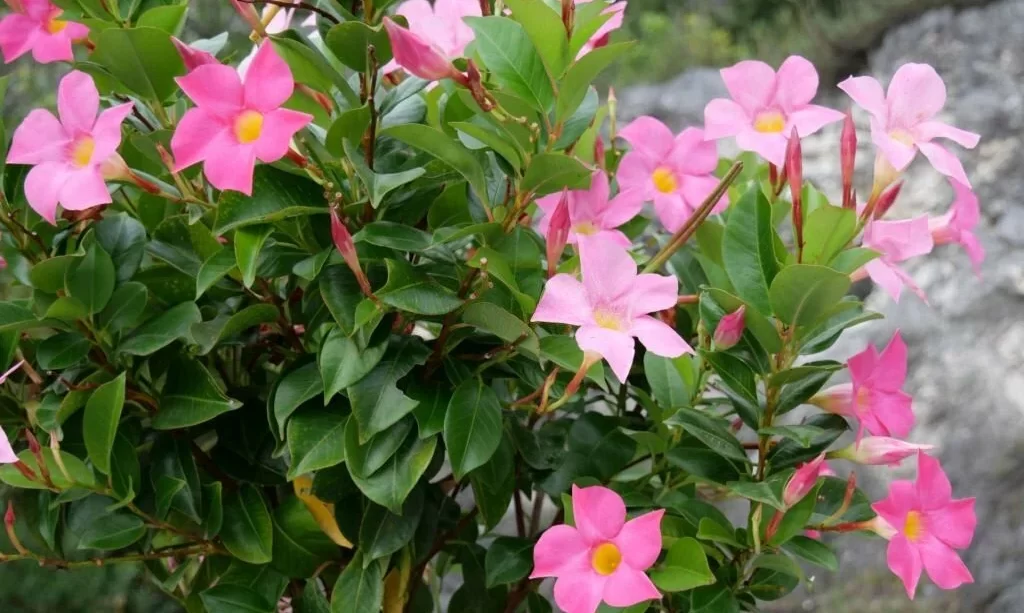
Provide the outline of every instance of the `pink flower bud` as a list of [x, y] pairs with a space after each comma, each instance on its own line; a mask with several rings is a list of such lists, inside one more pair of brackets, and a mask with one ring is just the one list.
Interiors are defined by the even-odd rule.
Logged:
[[899, 182], [890, 187], [879, 197], [872, 216], [876, 219], [881, 219], [894, 204], [901, 191], [903, 183]]
[[13, 506], [13, 501], [8, 501], [6, 512], [4, 519], [5, 525], [9, 530], [12, 528], [16, 520], [15, 512]]
[[348, 266], [355, 276], [364, 294], [368, 296], [372, 296], [372, 290], [368, 280], [361, 267], [351, 234], [335, 210], [331, 211], [331, 231], [334, 244]]
[[386, 16], [383, 21], [391, 42], [395, 61], [409, 73], [421, 78], [433, 81], [449, 78], [464, 81], [465, 77], [453, 65], [450, 60], [439, 48], [398, 24]]
[[719, 322], [714, 332], [713, 339], [716, 348], [723, 350], [728, 349], [736, 345], [742, 336], [745, 328], [745, 306], [740, 306], [737, 310], [723, 317]]
[[799, 134], [794, 126], [787, 143], [785, 169], [786, 175], [790, 188], [791, 198], [793, 207], [792, 216], [798, 253], [798, 262], [802, 255], [803, 241], [803, 221], [802, 192], [803, 184], [802, 149]]
[[823, 453], [814, 459], [798, 467], [794, 474], [786, 485], [783, 494], [783, 501], [786, 507], [791, 507], [809, 494], [816, 484], [824, 466], [825, 454]]
[[928, 451], [934, 449], [934, 445], [908, 443], [899, 439], [882, 436], [869, 436], [863, 438], [857, 443], [852, 444], [845, 448], [831, 453], [830, 457], [847, 460], [864, 465], [882, 465], [897, 466], [906, 458], [917, 455], [918, 451]]
[[203, 65], [219, 63], [217, 59], [210, 53], [191, 46], [183, 42], [175, 37], [171, 37], [171, 40], [182, 59], [186, 69], [189, 72]]
[[155, 184], [141, 177], [136, 173], [130, 169], [124, 159], [118, 153], [114, 153], [100, 164], [100, 171], [102, 176], [105, 181], [115, 181], [132, 184], [151, 194], [160, 194], [162, 190]]
[[565, 189], [551, 216], [546, 235], [546, 253], [548, 264], [548, 273], [549, 277], [555, 274], [559, 260], [567, 243], [571, 222], [568, 209], [568, 190]]
[[853, 183], [855, 167], [857, 140], [856, 130], [851, 113], [847, 111], [843, 125], [840, 143], [840, 151], [843, 193], [843, 208], [854, 209], [856, 205], [855, 198], [853, 194]]

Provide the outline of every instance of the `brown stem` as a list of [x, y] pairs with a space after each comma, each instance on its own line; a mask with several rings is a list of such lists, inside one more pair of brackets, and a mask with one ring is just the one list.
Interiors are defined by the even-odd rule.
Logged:
[[151, 560], [183, 555], [214, 555], [224, 553], [215, 544], [208, 542], [198, 544], [178, 545], [154, 550], [149, 552], [106, 558], [94, 558], [78, 561], [70, 561], [59, 559], [40, 557], [30, 553], [14, 555], [0, 554], [0, 564], [10, 562], [24, 560], [32, 560], [43, 566], [65, 569], [88, 567], [97, 567], [110, 564]]
[[411, 570], [407, 596], [406, 600], [407, 604], [405, 609], [406, 613], [410, 613], [411, 609], [412, 597], [421, 582], [420, 579], [431, 559], [440, 552], [451, 538], [463, 530], [470, 522], [474, 520], [478, 512], [478, 508], [475, 507], [461, 518], [455, 527], [437, 537], [434, 542], [431, 548], [420, 562]]
[[378, 119], [375, 101], [375, 91], [377, 86], [378, 70], [378, 62], [374, 45], [368, 45], [367, 52], [369, 59], [368, 72], [370, 76], [368, 88], [367, 102], [370, 112], [370, 121], [366, 135], [365, 158], [366, 164], [372, 172], [373, 170], [375, 155], [375, 143]]
[[329, 21], [334, 24], [340, 23], [336, 17], [327, 11], [311, 4], [304, 2], [294, 2], [290, 0], [238, 0], [247, 4], [267, 4], [279, 6], [287, 8], [296, 8], [316, 13], [322, 16]]

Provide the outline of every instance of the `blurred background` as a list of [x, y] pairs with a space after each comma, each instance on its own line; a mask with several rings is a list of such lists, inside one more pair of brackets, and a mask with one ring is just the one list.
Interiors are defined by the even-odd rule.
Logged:
[[[613, 38], [638, 41], [632, 53], [604, 77], [604, 84], [616, 87], [621, 124], [642, 113], [657, 116], [675, 129], [702, 123], [706, 101], [726, 94], [716, 68], [753, 57], [776, 65], [793, 52], [812, 59], [821, 74], [820, 102], [844, 109], [850, 104], [833, 85], [850, 74], [870, 74], [885, 82], [901, 64], [912, 61], [932, 63], [947, 83], [948, 99], [942, 119], [983, 136], [977, 150], [958, 151], [983, 205], [979, 237], [989, 256], [977, 277], [960, 249], [944, 248], [905, 266], [929, 297], [927, 304], [910, 295], [898, 304], [864, 286], [868, 307], [886, 314], [885, 322], [852, 331], [827, 357], [844, 360], [870, 342], [881, 346], [898, 327], [911, 348], [907, 391], [914, 395], [918, 425], [910, 439], [934, 444], [959, 496], [976, 496], [979, 522], [974, 544], [964, 556], [977, 582], [955, 593], [942, 592], [925, 582], [912, 603], [885, 565], [884, 542], [865, 539], [844, 539], [841, 574], [811, 576], [810, 587], [766, 607], [772, 612], [887, 613], [1018, 613], [1024, 610], [1024, 478], [1024, 383], [1024, 202], [1020, 154], [1024, 146], [1024, 0], [629, 0], [624, 29]], [[63, 573], [20, 563], [0, 565], [0, 611], [7, 613], [175, 612], [181, 610], [130, 565]], [[13, 78], [2, 112], [9, 127], [33, 107], [51, 103], [58, 70], [22, 60], [0, 70]], [[912, 166], [892, 217], [944, 213], [951, 201], [951, 190], [941, 176], [920, 160]], [[837, 126], [804, 141], [805, 172], [827, 195], [839, 195]], [[248, 48], [244, 30], [225, 0], [194, 1], [185, 41], [209, 37], [229, 28], [236, 50]], [[891, 478], [912, 478], [914, 467], [901, 470], [873, 469], [858, 476], [871, 497], [882, 497]], [[870, 143], [862, 143], [858, 166], [867, 174], [871, 165]]]

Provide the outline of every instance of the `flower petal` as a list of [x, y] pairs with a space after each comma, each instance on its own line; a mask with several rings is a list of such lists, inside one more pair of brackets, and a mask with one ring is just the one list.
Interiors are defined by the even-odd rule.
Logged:
[[264, 115], [261, 134], [255, 145], [257, 157], [262, 161], [268, 163], [276, 161], [285, 156], [289, 148], [292, 137], [300, 130], [312, 122], [313, 116], [302, 112], [281, 108], [269, 112]]
[[626, 381], [630, 372], [635, 352], [635, 341], [630, 334], [589, 324], [583, 326], [577, 331], [575, 336], [577, 343], [581, 350], [595, 352], [607, 360], [617, 378], [622, 382]]
[[536, 309], [531, 319], [532, 322], [557, 323], [579, 326], [589, 323], [592, 319], [592, 312], [587, 300], [586, 291], [582, 283], [572, 276], [567, 274], [557, 274], [548, 280]]
[[923, 567], [921, 557], [917, 549], [908, 541], [906, 537], [901, 534], [896, 536], [890, 541], [887, 551], [887, 564], [894, 574], [903, 582], [909, 598], [913, 600]]
[[944, 147], [932, 142], [918, 143], [918, 147], [936, 170], [968, 187], [972, 187], [960, 161], [954, 154]]
[[637, 276], [636, 264], [627, 251], [611, 244], [605, 240], [594, 236], [581, 238], [577, 244], [580, 255], [583, 284], [586, 289], [590, 304], [610, 307], [619, 303], [628, 295]]
[[958, 588], [965, 584], [973, 583], [973, 577], [956, 552], [940, 540], [926, 536], [918, 544], [924, 566], [930, 579], [941, 589], [950, 590]]
[[29, 51], [34, 41], [40, 32], [40, 27], [30, 18], [17, 12], [6, 16], [0, 20], [0, 52], [3, 56], [5, 63], [10, 63]]
[[641, 116], [631, 122], [620, 130], [618, 135], [629, 143], [633, 150], [640, 153], [652, 161], [662, 160], [668, 156], [673, 147], [674, 140], [672, 132], [664, 123], [650, 116]]
[[871, 135], [872, 141], [878, 148], [881, 153], [896, 170], [903, 170], [912, 162], [916, 154], [916, 150], [914, 146], [898, 141], [890, 136], [887, 132], [883, 130], [880, 123], [873, 120], [871, 123]]
[[111, 196], [98, 167], [88, 168], [78, 169], [68, 173], [59, 195], [60, 204], [66, 210], [85, 210], [103, 204], [111, 203]]
[[46, 64], [54, 62], [63, 61], [72, 62], [74, 58], [71, 38], [62, 32], [55, 35], [48, 34], [46, 31], [40, 31], [34, 38], [32, 45], [32, 55], [34, 60], [42, 64]]
[[586, 571], [589, 567], [588, 557], [591, 549], [576, 528], [563, 524], [551, 527], [541, 535], [534, 548], [534, 568], [529, 578], [555, 577], [572, 572]]
[[740, 133], [751, 128], [752, 124], [751, 115], [733, 100], [721, 98], [711, 100], [706, 106], [704, 112], [705, 125], [704, 130], [704, 137], [710, 140], [736, 136]]
[[874, 370], [870, 379], [871, 386], [888, 391], [899, 391], [905, 382], [907, 371], [907, 347], [898, 329], [886, 347], [879, 355], [877, 366]]
[[688, 204], [682, 194], [678, 193], [673, 193], [667, 194], [656, 191], [654, 197], [654, 206], [655, 212], [664, 227], [670, 232], [675, 233], [682, 227], [692, 214], [694, 209]]
[[961, 549], [969, 547], [973, 537], [977, 523], [974, 498], [951, 500], [949, 504], [937, 509], [926, 511], [926, 524], [930, 533], [950, 547]]
[[818, 73], [812, 63], [801, 56], [795, 55], [788, 57], [779, 68], [776, 78], [777, 83], [776, 88], [775, 98], [783, 110], [790, 113], [810, 103], [816, 94], [819, 83]]
[[569, 190], [568, 209], [570, 220], [574, 223], [586, 220], [594, 220], [602, 209], [607, 207], [610, 190], [608, 177], [602, 170], [598, 170], [592, 174], [590, 187], [585, 190]]
[[573, 516], [577, 528], [584, 541], [592, 547], [612, 540], [617, 537], [625, 524], [626, 508], [622, 497], [611, 489], [601, 486], [580, 487], [572, 485], [572, 494]]
[[631, 331], [650, 352], [663, 357], [675, 358], [686, 353], [693, 353], [692, 347], [672, 328], [658, 319], [646, 315], [634, 319]]
[[17, 462], [18, 458], [11, 445], [7, 436], [2, 427], [0, 427], [0, 464], [9, 464]]
[[637, 276], [631, 296], [634, 314], [643, 314], [656, 312], [676, 307], [677, 303], [679, 280], [673, 276], [654, 274], [642, 274]]
[[675, 139], [668, 157], [671, 166], [686, 175], [706, 175], [714, 172], [718, 164], [718, 155], [717, 146], [713, 141], [705, 140], [704, 130], [690, 127], [683, 130]]
[[294, 89], [294, 79], [288, 66], [275, 50], [272, 44], [268, 41], [261, 44], [246, 74], [244, 85], [244, 98], [246, 107], [253, 108], [264, 113], [268, 113], [280, 107], [292, 94]]
[[897, 273], [895, 265], [887, 262], [882, 259], [877, 259], [865, 264], [864, 269], [873, 282], [883, 289], [892, 297], [894, 301], [899, 301], [904, 284], [904, 276]]
[[973, 149], [978, 143], [981, 136], [975, 133], [960, 129], [940, 121], [933, 120], [923, 122], [916, 127], [915, 134], [921, 141], [929, 141], [935, 138], [946, 138], [955, 142], [968, 149]]
[[[692, 211], [696, 210], [717, 188], [719, 181], [715, 176], [707, 175], [705, 176], [688, 176], [684, 178], [680, 191], [686, 204], [686, 208]], [[724, 193], [712, 210], [712, 214], [720, 213], [729, 207], [729, 200], [728, 193]]]
[[81, 134], [90, 134], [96, 121], [99, 105], [99, 94], [92, 77], [83, 72], [75, 70], [67, 74], [59, 83], [57, 95], [57, 102], [60, 119], [68, 135], [73, 139]]
[[204, 162], [204, 173], [211, 184], [219, 190], [234, 190], [251, 196], [255, 160], [255, 147], [251, 145], [231, 144], [226, 143], [232, 136], [223, 132], [216, 142], [210, 145], [210, 152], [221, 151], [225, 154], [207, 156]]
[[845, 116], [839, 111], [822, 106], [816, 105], [807, 105], [790, 113], [788, 119], [790, 126], [796, 127], [799, 137], [805, 137], [818, 131], [823, 127], [829, 124], [842, 120]]
[[94, 139], [94, 150], [92, 159], [99, 161], [105, 160], [118, 149], [122, 139], [121, 126], [127, 116], [131, 114], [134, 104], [129, 102], [105, 110], [100, 113], [92, 130], [92, 135]]
[[61, 123], [50, 111], [43, 109], [34, 109], [26, 117], [14, 132], [11, 148], [7, 156], [7, 162], [15, 164], [37, 164], [45, 162], [65, 161], [67, 147], [70, 140]]
[[906, 518], [909, 512], [918, 508], [919, 504], [916, 488], [913, 482], [905, 480], [895, 480], [889, 486], [889, 491], [887, 497], [871, 505], [872, 510], [889, 524], [902, 532]]
[[227, 119], [232, 119], [242, 107], [243, 99], [243, 91], [242, 84], [236, 71], [229, 66], [218, 64], [207, 64], [194, 69], [185, 76], [176, 78], [178, 84], [185, 93], [197, 106], [202, 107], [206, 111]]
[[603, 599], [610, 605], [616, 607], [628, 607], [647, 600], [661, 599], [661, 594], [644, 572], [625, 566], [620, 566], [613, 574], [609, 576], [603, 590]]
[[616, 176], [621, 191], [632, 190], [639, 191], [643, 200], [649, 199], [649, 193], [653, 190], [652, 183], [652, 174], [656, 167], [655, 163], [651, 162], [645, 155], [637, 151], [631, 151], [626, 153], [619, 165]]
[[661, 521], [665, 510], [656, 510], [642, 515], [626, 522], [619, 534], [612, 541], [621, 552], [623, 561], [632, 569], [638, 571], [645, 570], [654, 564], [660, 554], [662, 546]]
[[57, 206], [61, 190], [70, 173], [66, 164], [58, 162], [45, 162], [33, 167], [28, 173], [25, 179], [24, 187], [26, 199], [31, 207], [41, 216], [49, 222], [55, 224]]
[[912, 409], [912, 400], [911, 396], [901, 391], [889, 392], [878, 390], [872, 390], [869, 394], [870, 414], [875, 420], [871, 426], [866, 419], [865, 424], [871, 434], [901, 438], [906, 437], [912, 429], [915, 422], [915, 418]]
[[867, 76], [850, 77], [838, 84], [839, 88], [852, 98], [854, 102], [863, 108], [879, 121], [886, 122], [888, 112], [885, 95], [881, 85], [877, 79]]
[[939, 460], [922, 452], [918, 452], [918, 478], [916, 484], [918, 495], [923, 509], [928, 510], [943, 508], [951, 502], [952, 488], [949, 480], [942, 468]]
[[217, 146], [222, 146], [226, 141], [219, 136], [229, 129], [223, 118], [219, 117], [205, 107], [195, 107], [187, 111], [180, 121], [172, 137], [170, 144], [175, 163], [175, 171], [178, 172], [210, 157], [223, 155], [227, 155], [227, 150], [213, 148]]
[[893, 76], [887, 91], [889, 129], [898, 128], [909, 129], [935, 116], [944, 106], [946, 99], [946, 88], [941, 78], [932, 66], [927, 64], [907, 63], [900, 67]]
[[[639, 188], [622, 189], [619, 194], [610, 200], [600, 213], [599, 220], [601, 227], [609, 229], [618, 227], [629, 221], [638, 215], [643, 208], [644, 200], [643, 190]], [[628, 248], [629, 243], [625, 244]]]
[[724, 68], [720, 72], [731, 97], [750, 115], [762, 110], [771, 103], [776, 91], [776, 74], [772, 67], [762, 61], [744, 60], [730, 67]]
[[585, 573], [577, 573], [561, 576], [556, 580], [554, 588], [554, 598], [557, 605], [566, 613], [595, 613], [600, 605], [607, 579], [593, 571]]
[[755, 152], [771, 163], [781, 168], [784, 163], [788, 139], [784, 133], [762, 133], [749, 129], [738, 134], [736, 138], [737, 146], [744, 150]]

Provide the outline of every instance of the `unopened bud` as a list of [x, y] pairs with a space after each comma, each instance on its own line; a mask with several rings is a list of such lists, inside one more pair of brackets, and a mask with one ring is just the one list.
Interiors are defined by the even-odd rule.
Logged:
[[171, 40], [182, 59], [186, 70], [190, 72], [200, 66], [208, 64], [219, 64], [218, 60], [210, 53], [196, 48], [187, 44], [175, 37], [171, 37]]
[[887, 189], [878, 199], [874, 207], [873, 216], [874, 219], [880, 219], [892, 208], [902, 189], [903, 182], [898, 182]]
[[8, 502], [4, 520], [5, 521], [5, 525], [9, 530], [15, 523], [16, 517], [13, 505], [13, 501], [8, 500]]
[[37, 439], [30, 430], [26, 429], [25, 434], [31, 453], [35, 454], [39, 454], [41, 449], [40, 445]]
[[16, 453], [15, 453], [5, 432], [1, 426], [0, 429], [0, 464], [8, 464], [17, 463], [19, 460]]
[[19, 554], [25, 555], [29, 555], [28, 551], [22, 544], [16, 533], [15, 526], [16, 518], [13, 505], [13, 501], [8, 500], [7, 508], [4, 519], [6, 533], [12, 545]]
[[435, 81], [447, 78], [464, 81], [465, 77], [456, 68], [445, 54], [431, 43], [393, 21], [390, 17], [384, 17], [383, 22], [391, 43], [395, 61], [404, 69], [411, 74], [430, 81]]
[[372, 296], [372, 290], [366, 276], [361, 267], [351, 234], [336, 211], [332, 209], [331, 216], [331, 227], [332, 237], [335, 247], [342, 256], [347, 265], [355, 276], [364, 294], [368, 296]]
[[803, 239], [803, 218], [802, 195], [803, 184], [802, 149], [799, 135], [795, 126], [791, 132], [787, 145], [785, 168], [786, 178], [789, 184], [793, 208], [792, 216], [798, 253], [798, 262], [802, 255]]
[[606, 161], [605, 146], [603, 140], [599, 134], [594, 142], [594, 160], [596, 165], [604, 171], [606, 168]]
[[259, 14], [252, 4], [238, 0], [229, 0], [235, 10], [252, 30], [261, 37], [266, 37], [267, 33]]
[[554, 276], [558, 264], [567, 242], [571, 224], [568, 202], [568, 190], [564, 189], [559, 201], [551, 215], [546, 236], [546, 253], [548, 265], [548, 277]]
[[843, 196], [843, 208], [850, 209], [856, 209], [856, 204], [853, 189], [857, 144], [856, 130], [851, 113], [848, 109], [844, 120], [840, 142], [840, 150]]
[[793, 506], [811, 492], [816, 484], [824, 464], [825, 454], [823, 453], [814, 459], [798, 467], [794, 474], [787, 483], [783, 492], [783, 500], [784, 504], [787, 508]]
[[460, 75], [464, 80], [455, 80], [469, 89], [472, 96], [483, 111], [490, 111], [496, 108], [497, 104], [493, 97], [484, 87], [482, 81], [482, 76], [475, 62], [471, 58], [467, 62], [467, 70], [466, 75]]
[[713, 339], [716, 349], [723, 350], [729, 349], [737, 344], [741, 338], [745, 329], [745, 305], [739, 307], [737, 310], [721, 318], [714, 332]]
[[575, 13], [575, 0], [561, 0], [561, 17], [566, 32], [567, 38], [571, 38], [574, 29]]
[[101, 175], [105, 181], [113, 181], [131, 184], [136, 186], [151, 194], [160, 194], [162, 190], [156, 184], [141, 177], [134, 171], [128, 167], [124, 159], [118, 153], [114, 153], [100, 164]]
[[296, 89], [314, 101], [329, 114], [334, 112], [334, 101], [326, 94], [301, 83], [296, 83]]
[[879, 436], [868, 436], [842, 449], [828, 453], [829, 458], [843, 459], [860, 464], [897, 466], [906, 458], [917, 455], [919, 451], [928, 451], [935, 449], [933, 445], [911, 443], [894, 438]]

